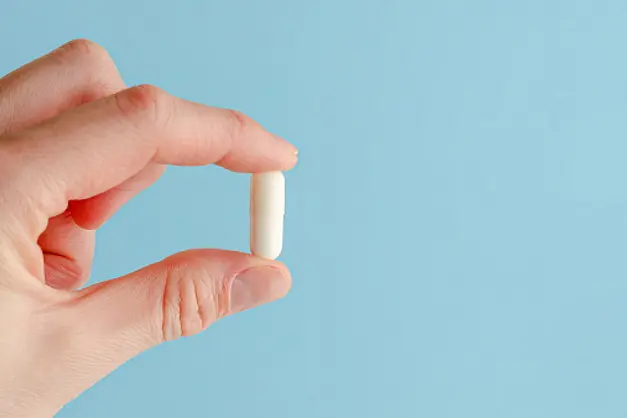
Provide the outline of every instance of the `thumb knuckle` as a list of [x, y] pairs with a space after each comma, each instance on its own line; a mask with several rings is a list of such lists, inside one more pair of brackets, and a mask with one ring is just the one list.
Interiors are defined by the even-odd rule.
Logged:
[[227, 312], [228, 293], [225, 279], [196, 262], [181, 264], [177, 263], [169, 265], [164, 276], [164, 280], [162, 312], [163, 323], [162, 328], [164, 342], [182, 337], [191, 336], [204, 330]]

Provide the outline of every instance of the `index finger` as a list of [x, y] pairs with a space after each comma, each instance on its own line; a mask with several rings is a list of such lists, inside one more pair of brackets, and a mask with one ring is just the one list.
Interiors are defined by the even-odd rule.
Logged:
[[0, 143], [0, 159], [7, 158], [0, 166], [10, 167], [8, 175], [11, 184], [38, 200], [37, 205], [49, 217], [64, 211], [68, 201], [89, 198], [116, 186], [137, 173], [150, 162], [178, 165], [205, 165], [215, 163], [235, 172], [256, 172], [291, 169], [297, 161], [296, 148], [286, 141], [264, 130], [258, 123], [236, 111], [214, 108], [176, 98], [153, 86], [137, 86], [100, 100], [78, 107], [35, 127], [15, 134]]

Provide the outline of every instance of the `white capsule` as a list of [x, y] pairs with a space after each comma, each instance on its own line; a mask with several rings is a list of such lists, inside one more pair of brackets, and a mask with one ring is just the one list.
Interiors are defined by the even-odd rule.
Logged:
[[283, 222], [285, 210], [285, 177], [281, 171], [253, 174], [251, 179], [250, 194], [250, 245], [252, 254], [262, 258], [274, 260], [281, 254], [283, 242]]

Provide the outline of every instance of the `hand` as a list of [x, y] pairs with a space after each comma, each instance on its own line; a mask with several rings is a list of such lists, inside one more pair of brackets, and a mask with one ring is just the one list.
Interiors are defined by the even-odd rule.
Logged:
[[197, 333], [220, 318], [280, 298], [290, 289], [291, 279], [288, 270], [279, 262], [265, 261], [246, 254], [216, 250], [197, 250], [180, 253], [123, 277], [78, 290], [88, 279], [94, 246], [94, 233], [118, 208], [161, 176], [165, 165], [204, 165], [214, 163], [237, 173], [292, 169], [297, 160], [294, 147], [238, 112], [213, 108], [178, 99], [152, 86], [126, 88], [108, 54], [100, 47], [86, 40], [72, 42], [0, 79], [0, 417], [47, 417], [130, 358], [162, 342]]

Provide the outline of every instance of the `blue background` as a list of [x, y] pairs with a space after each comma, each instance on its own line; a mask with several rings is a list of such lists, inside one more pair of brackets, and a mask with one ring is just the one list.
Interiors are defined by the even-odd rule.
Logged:
[[[204, 334], [161, 346], [134, 359], [65, 408], [60, 417], [429, 417], [526, 418], [627, 417], [627, 185], [627, 1], [368, 0], [268, 1], [52, 1], [0, 0], [0, 72], [6, 72], [74, 37], [88, 37], [109, 49], [128, 84], [152, 83], [185, 98], [244, 111], [301, 148], [301, 163], [288, 177], [288, 212], [284, 260], [293, 270], [295, 282], [292, 294], [281, 302], [222, 321]], [[191, 246], [247, 250], [247, 177], [208, 167], [170, 170], [163, 180], [129, 204], [100, 231], [93, 281], [101, 281], [124, 273]]]

